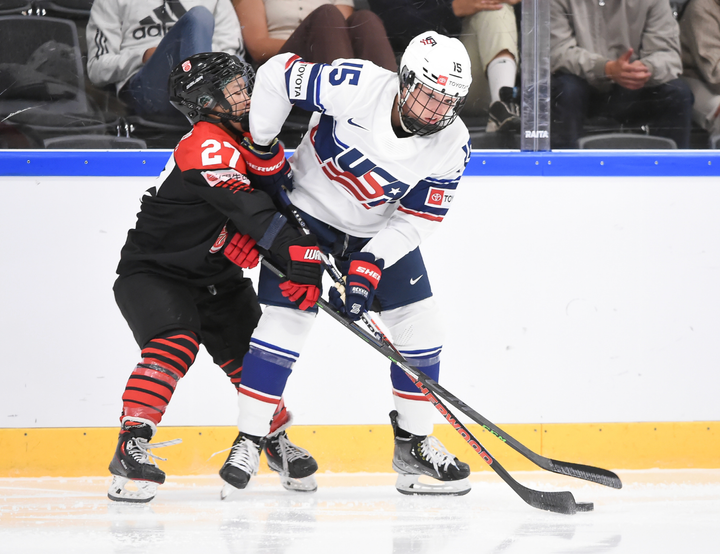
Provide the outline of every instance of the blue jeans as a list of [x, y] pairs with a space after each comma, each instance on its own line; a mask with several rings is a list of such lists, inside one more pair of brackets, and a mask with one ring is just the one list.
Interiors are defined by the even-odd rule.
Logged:
[[551, 79], [551, 145], [553, 149], [578, 148], [578, 140], [583, 134], [583, 127], [586, 117], [603, 115], [624, 124], [648, 124], [651, 134], [673, 139], [680, 149], [689, 148], [693, 99], [693, 94], [685, 82], [680, 79], [675, 79], [661, 85], [634, 90], [627, 89], [614, 84], [608, 92], [598, 91], [583, 79], [575, 75], [560, 73], [554, 73]]
[[157, 46], [156, 50], [145, 65], [132, 77], [121, 91], [120, 97], [137, 115], [150, 116], [158, 116], [186, 121], [184, 117], [169, 103], [168, 78], [173, 68], [182, 61], [195, 54], [212, 51], [212, 40], [215, 24], [214, 17], [208, 9], [202, 6], [197, 6], [191, 9], [176, 22]]

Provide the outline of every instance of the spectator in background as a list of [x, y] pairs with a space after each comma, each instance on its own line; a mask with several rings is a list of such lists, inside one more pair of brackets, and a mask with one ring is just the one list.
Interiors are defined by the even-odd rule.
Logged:
[[87, 28], [88, 58], [87, 69], [90, 80], [98, 87], [114, 86], [119, 97], [134, 113], [144, 116], [158, 116], [184, 123], [184, 117], [170, 104], [167, 85], [170, 72], [178, 63], [194, 54], [215, 51], [244, 57], [244, 50], [241, 31], [230, 0], [192, 0], [153, 2], [134, 0], [94, 0]]
[[689, 148], [693, 96], [687, 84], [679, 78], [681, 70], [679, 31], [668, 0], [605, 0], [601, 4], [594, 0], [551, 0], [551, 111], [552, 121], [551, 144], [553, 148], [576, 148], [587, 116], [603, 115], [627, 124], [647, 124], [651, 133], [673, 139], [679, 148]]
[[712, 137], [720, 134], [720, 0], [691, 0], [685, 9], [680, 21], [680, 28], [683, 70], [682, 77], [690, 87], [694, 95], [693, 118], [697, 124], [708, 131]]
[[382, 19], [394, 50], [398, 52], [403, 52], [411, 39], [426, 30], [433, 30], [442, 34], [459, 38], [467, 49], [471, 62], [473, 80], [464, 111], [465, 115], [477, 115], [487, 109], [489, 116], [487, 131], [518, 131], [520, 127], [519, 108], [517, 101], [511, 98], [516, 81], [518, 56], [517, 20], [512, 6], [521, 0], [439, 0], [419, 2], [414, 0], [368, 0], [370, 7]]
[[329, 2], [321, 0], [232, 0], [243, 34], [249, 55], [256, 64], [260, 65], [276, 54], [291, 52], [310, 62], [329, 63], [338, 58], [356, 58], [368, 60], [383, 68], [393, 71], [397, 71], [397, 63], [382, 23], [376, 15], [368, 10], [355, 11], [353, 0], [333, 0]]

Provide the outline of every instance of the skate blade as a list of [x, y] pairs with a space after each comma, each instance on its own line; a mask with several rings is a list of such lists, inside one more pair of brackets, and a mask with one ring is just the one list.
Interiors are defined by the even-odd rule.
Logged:
[[318, 487], [314, 474], [303, 478], [292, 478], [286, 475], [280, 474], [281, 485], [288, 491], [312, 493], [316, 491]]
[[232, 495], [237, 491], [242, 490], [228, 483], [225, 483], [222, 488], [220, 494], [220, 498], [222, 502]]
[[117, 502], [144, 503], [150, 502], [154, 498], [156, 494], [158, 484], [150, 481], [132, 480], [120, 476], [114, 475], [107, 494], [109, 499]]
[[454, 481], [438, 481], [433, 479], [432, 483], [421, 482], [419, 478], [424, 476], [417, 475], [399, 474], [396, 483], [396, 488], [400, 493], [408, 495], [446, 495], [457, 496], [464, 495], [470, 492], [471, 488], [469, 480], [465, 479]]

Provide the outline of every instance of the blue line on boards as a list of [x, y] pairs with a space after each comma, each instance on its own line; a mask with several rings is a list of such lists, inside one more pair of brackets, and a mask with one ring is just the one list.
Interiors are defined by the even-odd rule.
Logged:
[[[693, 176], [720, 176], [720, 150], [666, 151], [598, 151], [582, 150], [547, 152], [490, 151], [473, 150], [465, 176]], [[168, 150], [116, 151], [39, 150], [25, 151], [0, 150], [0, 176], [128, 176], [148, 177], [156, 176], [161, 172], [172, 152]]]

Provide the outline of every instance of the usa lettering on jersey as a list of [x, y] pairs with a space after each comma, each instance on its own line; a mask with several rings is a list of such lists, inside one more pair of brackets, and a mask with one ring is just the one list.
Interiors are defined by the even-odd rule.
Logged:
[[310, 138], [315, 148], [315, 152], [323, 172], [327, 178], [346, 189], [367, 209], [400, 199], [409, 191], [410, 185], [399, 180], [389, 172], [375, 163], [354, 146], [349, 147], [342, 144], [335, 134], [332, 118], [323, 116], [319, 125], [312, 130]]

